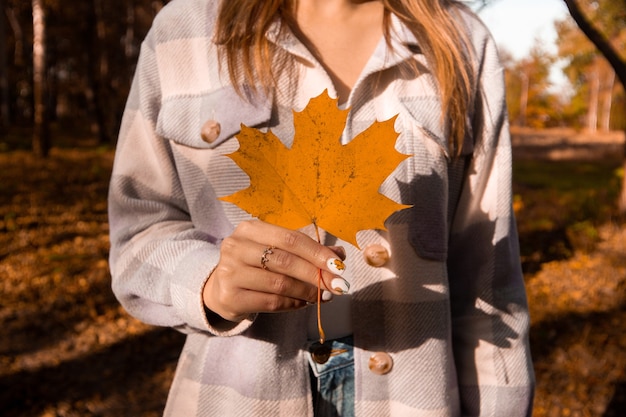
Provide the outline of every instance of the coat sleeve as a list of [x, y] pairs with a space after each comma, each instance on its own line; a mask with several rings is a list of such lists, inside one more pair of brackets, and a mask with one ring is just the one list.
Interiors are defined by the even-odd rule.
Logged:
[[477, 69], [477, 86], [473, 120], [471, 121], [474, 149], [466, 161], [458, 201], [451, 225], [448, 265], [450, 285], [454, 352], [464, 416], [531, 416], [534, 391], [534, 379], [528, 337], [530, 323], [526, 296], [519, 254], [519, 244], [512, 204], [512, 163], [510, 138], [507, 116], [503, 71], [493, 41], [483, 28], [484, 37], [475, 42]]
[[122, 122], [109, 191], [109, 215], [111, 246], [110, 261], [113, 291], [120, 302], [130, 314], [149, 324], [172, 327], [185, 333], [203, 331], [218, 335], [227, 335], [239, 333], [249, 326], [251, 321], [247, 320], [226, 329], [213, 327], [207, 319], [202, 298], [202, 290], [210, 273], [218, 262], [220, 239], [194, 226], [181, 182], [181, 174], [177, 168], [170, 142], [157, 134], [156, 127], [161, 105], [161, 81], [154, 39], [158, 38], [154, 26], [144, 42]]

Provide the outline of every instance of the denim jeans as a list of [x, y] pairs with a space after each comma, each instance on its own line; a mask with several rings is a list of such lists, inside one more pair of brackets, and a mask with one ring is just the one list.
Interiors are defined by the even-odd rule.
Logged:
[[328, 345], [333, 353], [325, 364], [319, 364], [309, 355], [311, 374], [311, 383], [313, 398], [314, 416], [319, 417], [354, 417], [354, 362], [352, 336], [339, 339], [326, 341], [324, 345]]

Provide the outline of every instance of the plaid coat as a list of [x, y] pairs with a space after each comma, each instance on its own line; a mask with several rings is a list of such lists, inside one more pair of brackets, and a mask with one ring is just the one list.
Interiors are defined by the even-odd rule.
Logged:
[[[474, 416], [511, 417], [531, 415], [534, 382], [528, 342], [529, 320], [511, 201], [511, 150], [506, 113], [502, 71], [493, 39], [472, 12], [464, 11], [459, 20], [471, 39], [476, 91], [471, 113], [467, 115], [468, 134], [459, 159], [448, 155], [446, 133], [440, 125], [440, 104], [432, 75], [415, 38], [394, 16], [392, 51], [382, 39], [347, 101], [350, 111], [343, 139], [344, 144], [375, 121], [396, 116], [397, 150], [410, 155], [383, 184], [380, 191], [397, 202], [414, 205], [412, 209], [400, 211], [386, 220], [387, 231], [368, 230], [357, 234], [360, 248], [381, 244], [391, 256], [383, 267], [369, 266], [358, 249], [325, 234], [324, 243], [345, 245], [351, 290], [349, 310], [354, 336], [356, 416]], [[165, 411], [167, 416], [312, 416], [306, 346], [309, 311], [256, 315], [229, 329], [216, 329], [207, 321], [201, 296], [204, 283], [218, 261], [220, 242], [248, 215], [235, 206], [216, 199], [246, 187], [249, 179], [226, 155], [236, 149], [240, 124], [271, 130], [289, 146], [293, 136], [292, 109], [299, 110], [326, 89], [334, 96], [334, 87], [323, 67], [289, 31], [281, 31], [277, 20], [267, 34], [270, 40], [296, 57], [298, 78], [282, 78], [276, 95], [241, 100], [220, 67], [212, 37], [218, 1], [204, 0], [174, 0], [159, 13], [143, 45], [120, 133], [109, 196], [112, 283], [115, 294], [129, 312], [147, 323], [171, 327], [187, 334]], [[367, 363], [373, 352], [386, 352], [393, 361], [391, 371], [381, 376], [370, 371]], [[210, 145], [200, 138], [201, 125], [210, 118], [220, 122], [222, 132]], [[411, 59], [419, 65], [419, 75], [405, 71]], [[296, 82], [295, 94], [280, 94], [290, 88]]]

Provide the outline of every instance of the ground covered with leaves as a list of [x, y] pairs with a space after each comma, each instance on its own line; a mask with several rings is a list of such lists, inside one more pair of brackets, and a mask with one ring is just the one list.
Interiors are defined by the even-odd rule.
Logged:
[[[0, 339], [0, 408], [2, 416], [159, 416], [184, 338], [172, 330], [151, 327], [134, 320], [123, 311], [111, 293], [107, 260], [109, 243], [106, 209], [106, 195], [113, 154], [112, 150], [88, 148], [56, 148], [47, 160], [38, 160], [26, 151], [6, 150], [0, 153]], [[622, 171], [619, 157], [622, 149], [618, 139], [608, 138], [579, 140], [568, 132], [541, 139], [541, 134], [516, 134], [515, 203], [520, 232], [522, 257], [532, 314], [531, 340], [538, 385], [534, 416], [581, 416], [613, 417], [626, 415], [626, 225], [615, 216], [614, 204]]]

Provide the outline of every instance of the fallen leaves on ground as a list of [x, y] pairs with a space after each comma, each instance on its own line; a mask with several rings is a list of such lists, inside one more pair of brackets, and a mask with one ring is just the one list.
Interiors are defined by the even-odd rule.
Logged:
[[183, 336], [168, 329], [156, 329], [141, 323], [126, 314], [112, 295], [107, 260], [109, 245], [106, 209], [106, 197], [112, 158], [112, 151], [78, 150], [54, 150], [49, 159], [41, 161], [26, 152], [0, 153], [0, 294], [0, 325], [2, 329], [0, 340], [0, 408], [2, 416], [160, 416]]
[[553, 261], [543, 265], [542, 270], [528, 280], [527, 287], [531, 308], [532, 325], [531, 334], [532, 351], [537, 375], [538, 388], [534, 411], [534, 417], [589, 416], [618, 417], [626, 414], [626, 229], [607, 224], [600, 228], [600, 242], [591, 253], [579, 251], [567, 260]]

